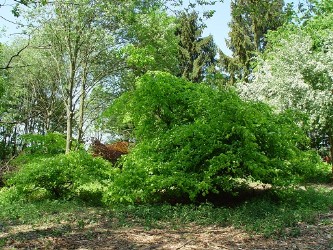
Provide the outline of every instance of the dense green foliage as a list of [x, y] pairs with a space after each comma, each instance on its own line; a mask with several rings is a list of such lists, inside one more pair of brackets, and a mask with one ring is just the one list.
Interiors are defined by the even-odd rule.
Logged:
[[[18, 6], [32, 6], [26, 16], [28, 39], [20, 38], [0, 47], [0, 231], [4, 229], [5, 238], [0, 240], [0, 248], [22, 236], [6, 229], [17, 224], [33, 224], [50, 223], [57, 226], [55, 230], [41, 230], [43, 234], [65, 235], [75, 231], [75, 238], [90, 233], [102, 239], [102, 229], [109, 233], [113, 228], [134, 226], [165, 229], [204, 225], [229, 226], [268, 236], [298, 236], [301, 229], [300, 223], [316, 223], [320, 214], [332, 210], [333, 199], [331, 188], [321, 183], [331, 181], [331, 167], [318, 156], [319, 146], [326, 160], [333, 156], [333, 141], [332, 118], [333, 5], [331, 0], [309, 0], [310, 8], [300, 5], [301, 13], [281, 0], [231, 0], [231, 17], [229, 38], [226, 43], [232, 54], [231, 58], [220, 52], [220, 64], [216, 65], [216, 46], [212, 36], [203, 37], [205, 22], [198, 12], [197, 4], [204, 5], [215, 1], [191, 1], [187, 9], [175, 0], [81, 1], [56, 0], [49, 2], [17, 1], [17, 7], [13, 7], [13, 14], [17, 16], [25, 11]], [[115, 165], [89, 152], [89, 137], [106, 145], [116, 140], [128, 140], [129, 153], [122, 156]], [[173, 10], [174, 5], [182, 10]]]
[[203, 81], [207, 76], [208, 72], [215, 67], [215, 58], [217, 49], [212, 36], [202, 37], [203, 30], [204, 24], [199, 21], [198, 13], [194, 12], [191, 13], [183, 12], [178, 19], [178, 26], [176, 31], [179, 41], [179, 51], [178, 55], [179, 65], [179, 76], [190, 81], [198, 83]]
[[25, 164], [7, 180], [7, 184], [13, 187], [19, 194], [31, 199], [52, 198], [72, 198], [74, 197], [81, 198], [87, 201], [101, 202], [102, 192], [106, 183], [109, 179], [112, 169], [109, 163], [100, 158], [95, 158], [83, 151], [78, 151], [67, 154], [60, 154], [53, 157], [35, 158], [35, 160]]
[[117, 116], [121, 123], [127, 126], [132, 123], [137, 144], [130, 154], [124, 159], [122, 173], [116, 176], [110, 187], [107, 200], [114, 202], [123, 201], [131, 202], [142, 201], [158, 201], [166, 197], [181, 198], [193, 200], [199, 196], [222, 191], [232, 191], [244, 181], [248, 180], [281, 185], [315, 174], [317, 169], [322, 167], [321, 161], [315, 152], [303, 150], [308, 148], [307, 138], [287, 113], [275, 115], [267, 105], [241, 101], [239, 97], [231, 91], [220, 92], [203, 85], [197, 85], [161, 72], [150, 72], [138, 80], [136, 90], [123, 95], [109, 110], [110, 114]]
[[22, 148], [20, 154], [12, 160], [9, 163], [15, 166], [22, 166], [25, 164], [32, 162], [37, 162], [41, 158], [46, 158], [50, 157], [51, 158], [54, 156], [65, 153], [66, 138], [63, 134], [57, 133], [49, 133], [44, 135], [38, 134], [27, 134], [23, 135], [19, 138], [21, 142], [20, 144]]
[[220, 62], [223, 69], [229, 74], [230, 82], [233, 83], [237, 80], [247, 81], [253, 69], [254, 57], [265, 50], [267, 42], [265, 35], [267, 34], [269, 30], [275, 30], [286, 22], [290, 17], [290, 7], [284, 9], [284, 0], [259, 0], [255, 1], [249, 0], [237, 0], [231, 2], [231, 21], [229, 24], [230, 29], [229, 36], [227, 40], [227, 46], [232, 52], [232, 58], [220, 51]]
[[235, 192], [243, 185], [255, 181], [277, 185], [284, 185], [312, 178], [319, 174], [325, 174], [325, 168], [315, 152], [308, 151], [307, 138], [288, 113], [274, 114], [268, 106], [258, 103], [244, 102], [232, 91], [217, 91], [205, 85], [198, 85], [162, 72], [149, 72], [139, 79], [134, 90], [123, 95], [115, 102], [106, 115], [117, 121], [119, 127], [130, 126], [134, 128], [132, 136], [136, 138], [136, 145], [121, 163], [122, 169], [114, 168], [102, 159], [94, 158], [83, 150], [63, 155], [66, 142], [64, 136], [59, 134], [29, 135], [22, 137], [26, 150], [13, 162], [19, 169], [11, 175], [6, 182], [12, 191], [31, 199], [58, 198], [80, 198], [89, 201], [111, 203], [126, 203], [168, 201], [184, 202], [197, 200], [203, 196], [221, 192]]
[[[302, 233], [299, 225], [303, 223], [318, 225], [318, 215], [329, 211], [333, 201], [332, 191], [308, 188], [307, 190], [298, 190], [288, 189], [276, 194], [270, 192], [258, 197], [242, 200], [234, 201], [232, 207], [217, 207], [210, 204], [203, 204], [199, 206], [189, 205], [180, 205], [174, 206], [165, 204], [161, 205], [121, 206], [115, 206], [111, 208], [92, 207], [77, 201], [48, 200], [41, 202], [26, 202], [22, 200], [14, 200], [9, 196], [17, 194], [4, 189], [0, 191], [0, 218], [3, 228], [13, 224], [32, 225], [36, 226], [50, 223], [58, 225], [60, 220], [68, 226], [61, 231], [58, 227], [54, 230], [50, 230], [51, 236], [57, 233], [61, 235], [68, 233], [68, 228], [74, 231], [77, 229], [90, 228], [97, 222], [98, 228], [92, 230], [101, 230], [101, 226], [108, 226], [106, 231], [117, 228], [143, 227], [147, 229], [164, 229], [169, 230], [182, 229], [193, 225], [222, 227], [231, 226], [247, 231], [252, 234], [261, 234], [276, 237], [298, 236]], [[330, 223], [329, 218], [321, 223]], [[89, 240], [89, 230], [86, 236]], [[79, 231], [82, 236], [82, 231]]]
[[53, 133], [43, 135], [28, 135], [22, 136], [25, 148], [21, 154], [9, 164], [16, 166], [16, 170], [7, 175], [5, 182], [9, 188], [8, 195], [15, 193], [16, 199], [29, 199], [36, 200], [51, 198], [61, 199], [76, 198], [91, 202], [101, 202], [102, 195], [104, 188], [108, 183], [112, 172], [118, 171], [113, 168], [110, 163], [100, 158], [95, 158], [85, 151], [81, 150], [74, 151], [69, 154], [64, 154], [65, 150], [66, 140], [64, 135]]
[[49, 133], [45, 135], [35, 134], [30, 134], [22, 135], [21, 138], [24, 145], [24, 153], [28, 153], [34, 155], [55, 155], [60, 153], [64, 153], [65, 146], [66, 144], [66, 140], [63, 134], [57, 133]]

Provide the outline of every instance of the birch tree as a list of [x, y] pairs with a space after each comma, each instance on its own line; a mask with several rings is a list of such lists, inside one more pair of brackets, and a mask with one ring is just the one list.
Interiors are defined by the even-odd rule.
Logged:
[[49, 59], [54, 63], [57, 76], [56, 80], [63, 96], [66, 109], [66, 135], [67, 139], [66, 148], [66, 152], [71, 151], [75, 122], [78, 123], [77, 135], [80, 142], [83, 138], [84, 111], [85, 111], [87, 97], [96, 84], [102, 81], [116, 70], [118, 64], [114, 55], [116, 50], [113, 35], [99, 25], [99, 19], [98, 14], [100, 5], [96, 2], [88, 1], [73, 1], [69, 3], [66, 1], [57, 1], [52, 5], [42, 9], [42, 14], [37, 15], [37, 19], [42, 28], [38, 35], [43, 42], [49, 47], [46, 51]]

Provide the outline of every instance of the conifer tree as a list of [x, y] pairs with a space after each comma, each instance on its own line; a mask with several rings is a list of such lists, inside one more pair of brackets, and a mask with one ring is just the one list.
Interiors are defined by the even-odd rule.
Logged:
[[231, 83], [235, 82], [237, 80], [248, 81], [248, 77], [252, 70], [251, 63], [252, 58], [259, 53], [264, 51], [266, 44], [265, 36], [269, 30], [275, 30], [288, 20], [289, 8], [284, 8], [284, 0], [233, 0], [231, 3], [231, 21], [229, 24], [230, 30], [229, 35], [229, 39], [227, 39], [227, 46], [232, 52], [232, 58], [220, 51], [220, 63], [223, 69], [229, 74]]
[[211, 35], [206, 37], [202, 37], [204, 26], [200, 21], [197, 13], [194, 11], [190, 13], [184, 12], [180, 15], [179, 20], [178, 27], [176, 33], [179, 39], [179, 76], [190, 81], [198, 83], [203, 81], [208, 70], [215, 65], [216, 46]]

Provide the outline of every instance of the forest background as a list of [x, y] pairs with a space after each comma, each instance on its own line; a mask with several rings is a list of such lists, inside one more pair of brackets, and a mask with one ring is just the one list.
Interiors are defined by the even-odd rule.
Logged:
[[[162, 200], [169, 197], [193, 200], [213, 193], [232, 192], [249, 181], [257, 181], [278, 186], [313, 178], [324, 171], [320, 157], [329, 162], [332, 154], [331, 104], [330, 27], [326, 22], [331, 14], [329, 1], [291, 2], [277, 1], [232, 1], [228, 37], [225, 41], [230, 53], [224, 53], [215, 43], [212, 35], [204, 36], [205, 22], [214, 16], [215, 10], [209, 8], [219, 1], [178, 2], [174, 1], [134, 1], [126, 3], [93, 2], [87, 1], [68, 2], [64, 1], [31, 3], [16, 1], [8, 5], [4, 3], [1, 8], [10, 8], [14, 19], [22, 23], [18, 36], [2, 47], [1, 159], [19, 167], [19, 171], [7, 180], [8, 185], [34, 193], [45, 192], [46, 196], [63, 197], [91, 185], [103, 193], [102, 197], [109, 202]], [[60, 158], [77, 167], [68, 157], [81, 157], [88, 145], [95, 155], [99, 155], [119, 166], [105, 171], [95, 181], [90, 174], [83, 174], [88, 168], [80, 166], [78, 172], [68, 173], [68, 167], [58, 166]], [[120, 148], [108, 148], [99, 140], [128, 141]], [[84, 180], [75, 179], [78, 174], [88, 179]], [[118, 161], [119, 155], [130, 153]]]
[[[13, 241], [28, 242], [15, 232], [7, 233], [20, 223], [48, 223], [39, 219], [44, 216], [58, 227], [65, 220], [72, 220], [65, 229], [69, 232], [84, 229], [88, 221], [98, 220], [97, 229], [123, 224], [145, 222], [165, 227], [186, 221], [188, 227], [204, 223], [221, 227], [229, 225], [268, 236], [289, 234], [300, 235], [302, 223], [316, 223], [322, 214], [332, 211], [333, 107], [333, 2], [329, 0], [288, 1], [278, 0], [245, 0], [219, 1], [134, 0], [88, 0], [20, 1], [0, 1], [0, 17], [9, 8], [11, 21], [23, 23], [18, 34], [6, 37], [0, 45], [0, 230], [0, 246], [11, 246]], [[332, 247], [331, 232], [323, 241], [327, 250]], [[215, 16], [225, 5], [230, 5], [230, 15], [219, 14]], [[222, 34], [223, 24], [228, 26], [226, 41], [215, 34]], [[206, 28], [215, 18], [214, 32]], [[100, 215], [91, 219], [91, 212]], [[325, 226], [333, 224], [327, 219]]]
[[111, 204], [194, 203], [228, 194], [236, 195], [252, 183], [261, 183], [277, 189], [317, 180], [329, 180], [331, 174], [329, 164], [333, 155], [332, 104], [332, 8], [331, 1], [286, 2], [279, 0], [239, 0], [230, 2], [231, 16], [227, 41], [228, 53], [224, 53], [216, 44], [212, 36], [203, 34], [207, 21], [215, 14], [210, 8], [214, 1], [198, 1], [185, 4], [174, 1], [98, 1], [80, 0], [81, 1], [17, 1], [10, 6], [14, 20], [25, 19], [20, 35], [1, 45], [0, 157], [3, 163], [1, 194], [8, 203], [17, 200], [79, 199], [106, 205]]

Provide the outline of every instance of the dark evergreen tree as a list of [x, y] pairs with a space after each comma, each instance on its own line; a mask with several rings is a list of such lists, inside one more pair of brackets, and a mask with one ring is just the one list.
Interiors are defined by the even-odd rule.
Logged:
[[232, 58], [220, 51], [220, 63], [224, 71], [228, 73], [230, 77], [230, 82], [233, 83], [238, 80], [248, 81], [248, 77], [252, 70], [251, 61], [254, 56], [259, 53], [264, 51], [266, 44], [265, 36], [269, 30], [275, 30], [286, 22], [289, 19], [290, 7], [285, 9], [284, 0], [233, 0], [231, 3], [231, 21], [229, 24], [230, 30], [229, 35], [229, 39], [227, 39], [227, 46], [232, 52]]
[[204, 24], [200, 22], [198, 15], [199, 14], [194, 11], [190, 13], [184, 11], [180, 16], [178, 20], [178, 27], [176, 33], [179, 38], [179, 76], [190, 81], [198, 83], [203, 81], [209, 70], [214, 69], [215, 61], [215, 57], [217, 52], [217, 48], [215, 44], [211, 35], [206, 37], [202, 37], [203, 30], [204, 28]]

